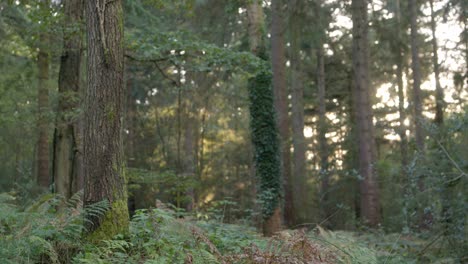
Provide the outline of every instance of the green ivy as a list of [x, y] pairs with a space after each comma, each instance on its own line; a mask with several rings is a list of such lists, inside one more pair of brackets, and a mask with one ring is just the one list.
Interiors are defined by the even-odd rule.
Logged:
[[269, 218], [280, 204], [282, 193], [282, 189], [280, 168], [279, 145], [277, 129], [275, 119], [275, 115], [271, 82], [272, 76], [270, 71], [264, 70], [249, 80], [250, 118], [252, 137], [252, 141], [255, 147], [255, 157], [256, 175], [259, 182], [258, 198], [262, 206], [262, 215], [264, 219]]

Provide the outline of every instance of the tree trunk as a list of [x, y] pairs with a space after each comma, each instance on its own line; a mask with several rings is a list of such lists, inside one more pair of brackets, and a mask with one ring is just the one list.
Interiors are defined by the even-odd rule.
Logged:
[[406, 171], [408, 163], [408, 143], [406, 133], [406, 127], [404, 123], [406, 118], [405, 99], [404, 95], [403, 74], [403, 54], [402, 43], [403, 39], [401, 29], [401, 19], [400, 0], [396, 0], [396, 6], [397, 32], [396, 56], [397, 62], [396, 74], [397, 78], [398, 94], [398, 98], [399, 120], [400, 124], [399, 128], [400, 144], [401, 166], [402, 175], [405, 176], [407, 175]]
[[300, 19], [303, 15], [301, 11], [303, 10], [302, 0], [295, 0], [292, 4], [289, 21], [291, 62], [291, 77], [290, 82], [292, 90], [291, 98], [292, 100], [292, 127], [293, 135], [292, 139], [294, 148], [293, 159], [293, 171], [292, 178], [294, 198], [294, 206], [295, 212], [293, 211], [294, 216], [292, 220], [295, 220], [294, 224], [297, 224], [298, 220], [305, 220], [307, 209], [303, 207], [304, 203], [303, 198], [306, 193], [306, 150], [307, 146], [304, 135], [304, 113], [303, 82], [300, 78], [301, 64], [300, 52], [301, 48], [300, 44], [301, 34]]
[[286, 81], [284, 34], [283, 19], [281, 15], [283, 3], [282, 0], [272, 0], [271, 5], [272, 18], [271, 27], [271, 56], [273, 72], [273, 83], [275, 108], [277, 116], [277, 124], [280, 138], [282, 174], [284, 183], [285, 200], [284, 209], [284, 218], [286, 226], [292, 226], [295, 221], [295, 216], [293, 188], [294, 184], [291, 174], [290, 128], [289, 128], [288, 105], [288, 95]]
[[[261, 202], [263, 221], [263, 231], [264, 235], [270, 236], [279, 231], [281, 227], [281, 172], [277, 131], [275, 119], [273, 92], [271, 88], [271, 73], [264, 71], [259, 73], [253, 78], [249, 79], [249, 92], [252, 138], [255, 154], [255, 164], [256, 174], [260, 187], [256, 189], [258, 198]], [[252, 53], [260, 58], [265, 59], [265, 44], [263, 36], [263, 12], [260, 0], [252, 0], [247, 7], [249, 22], [249, 31], [250, 49]]]
[[37, 57], [38, 77], [38, 125], [37, 123], [39, 134], [37, 144], [36, 161], [37, 159], [37, 181], [38, 185], [44, 188], [48, 188], [51, 182], [49, 171], [49, 135], [48, 137], [49, 124], [47, 115], [49, 111], [49, 91], [48, 87], [49, 75], [49, 55], [47, 48], [49, 40], [45, 33], [41, 33], [39, 37], [39, 48]]
[[433, 4], [433, 0], [430, 0], [431, 18], [432, 43], [433, 55], [432, 60], [433, 58], [433, 67], [435, 80], [436, 90], [436, 106], [435, 123], [442, 126], [443, 122], [444, 102], [444, 93], [440, 83], [440, 66], [438, 60], [438, 46], [436, 36], [436, 27], [435, 14]]
[[355, 96], [357, 129], [359, 148], [359, 173], [362, 178], [360, 182], [361, 204], [361, 217], [364, 222], [372, 227], [376, 227], [380, 221], [380, 207], [378, 187], [377, 176], [375, 168], [375, 140], [373, 130], [371, 100], [371, 92], [369, 78], [369, 52], [368, 33], [367, 4], [367, 0], [352, 0], [352, 7], [353, 31], [353, 64], [355, 87]]
[[[186, 194], [189, 200], [186, 204], [186, 209], [189, 213], [195, 209], [196, 202], [195, 191], [193, 184], [191, 184], [195, 182], [195, 150], [194, 127], [195, 119], [192, 115], [195, 111], [192, 103], [193, 101], [193, 96], [194, 95], [190, 94], [186, 97], [188, 101], [186, 105], [185, 121], [184, 140], [184, 175], [190, 179], [188, 188]], [[190, 93], [193, 91], [188, 91], [186, 92]]]
[[[78, 187], [82, 185], [83, 176], [78, 174], [81, 157], [81, 151], [78, 121], [78, 117], [74, 113], [78, 109], [80, 98], [80, 75], [82, 52], [82, 38], [81, 23], [83, 16], [83, 0], [70, 0], [64, 2], [65, 23], [64, 26], [64, 41], [59, 75], [58, 92], [59, 94], [58, 113], [54, 135], [53, 177], [55, 186], [55, 192], [68, 199], [79, 190]], [[75, 28], [79, 30], [71, 30]]]
[[128, 232], [129, 217], [128, 213], [126, 184], [124, 176], [122, 144], [122, 118], [124, 94], [125, 90], [124, 85], [123, 12], [121, 0], [110, 1], [98, 0], [88, 0], [86, 4], [88, 43], [87, 47], [88, 63], [87, 67], [88, 81], [85, 99], [84, 146], [84, 173], [85, 179], [84, 202], [86, 206], [105, 200], [109, 202], [110, 207], [105, 215], [99, 216], [87, 215], [87, 222], [88, 240], [95, 241], [112, 238], [117, 234], [123, 234]]
[[319, 110], [318, 114], [318, 129], [319, 151], [320, 160], [321, 196], [321, 200], [320, 204], [322, 209], [322, 214], [324, 219], [328, 219], [331, 214], [328, 208], [329, 204], [329, 184], [328, 161], [328, 146], [326, 137], [327, 127], [326, 115], [325, 76], [324, 58], [322, 45], [321, 41], [318, 46], [316, 51], [317, 61], [317, 75], [318, 97]]
[[416, 0], [409, 0], [410, 17], [411, 31], [411, 43], [412, 61], [413, 83], [413, 98], [414, 112], [415, 132], [415, 136], [416, 146], [418, 151], [423, 156], [425, 151], [424, 135], [422, 125], [423, 118], [422, 113], [422, 102], [420, 86], [421, 82], [421, 74], [419, 57], [418, 30], [417, 20], [418, 12], [418, 8]]

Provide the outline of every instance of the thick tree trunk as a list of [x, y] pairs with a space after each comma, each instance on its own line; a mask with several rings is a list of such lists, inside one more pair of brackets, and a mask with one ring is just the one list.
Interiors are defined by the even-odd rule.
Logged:
[[291, 97], [292, 101], [292, 129], [293, 135], [292, 139], [294, 148], [293, 157], [293, 169], [292, 178], [294, 198], [294, 203], [293, 212], [294, 216], [293, 219], [297, 225], [298, 220], [305, 220], [307, 209], [302, 206], [306, 204], [303, 201], [306, 191], [306, 152], [307, 146], [304, 135], [304, 111], [303, 82], [300, 78], [301, 65], [300, 50], [301, 50], [300, 43], [301, 37], [300, 26], [300, 18], [302, 15], [303, 8], [301, 0], [295, 0], [291, 5], [291, 9], [289, 22], [290, 40], [291, 79], [290, 80], [292, 91]]
[[290, 127], [288, 112], [288, 95], [286, 81], [285, 54], [283, 18], [281, 16], [283, 3], [282, 0], [272, 0], [271, 5], [272, 18], [271, 27], [271, 55], [273, 74], [273, 83], [275, 104], [275, 108], [277, 116], [277, 124], [280, 137], [282, 174], [284, 183], [285, 200], [284, 209], [284, 218], [286, 226], [292, 226], [295, 221], [295, 216], [293, 188], [294, 182], [291, 173]]
[[128, 213], [126, 184], [124, 176], [122, 144], [122, 119], [124, 92], [124, 77], [123, 20], [122, 1], [88, 0], [86, 4], [88, 43], [87, 47], [88, 61], [87, 69], [88, 77], [88, 83], [85, 98], [84, 147], [84, 171], [85, 181], [84, 198], [85, 206], [105, 200], [109, 202], [110, 207], [104, 216], [97, 217], [88, 214], [88, 233], [88, 239], [93, 241], [113, 238], [116, 234], [128, 232], [129, 217]]
[[58, 88], [59, 96], [58, 109], [58, 113], [54, 135], [53, 177], [55, 186], [55, 192], [68, 199], [79, 190], [79, 186], [82, 186], [83, 176], [78, 174], [81, 170], [78, 167], [82, 164], [80, 134], [78, 123], [78, 117], [74, 113], [78, 109], [80, 98], [80, 74], [82, 54], [82, 36], [81, 23], [83, 16], [83, 10], [84, 4], [83, 0], [69, 0], [64, 2], [65, 23], [64, 26], [64, 44], [61, 59]]
[[378, 187], [377, 176], [375, 168], [375, 141], [373, 131], [371, 100], [371, 92], [369, 78], [369, 55], [368, 32], [367, 9], [367, 0], [352, 0], [352, 7], [353, 31], [353, 63], [355, 86], [355, 97], [358, 139], [359, 147], [359, 171], [362, 178], [360, 183], [361, 203], [361, 217], [365, 223], [372, 227], [378, 226], [380, 220], [380, 207]]
[[[273, 92], [271, 88], [271, 75], [266, 72], [261, 72], [256, 77], [249, 79], [249, 92], [252, 139], [255, 150], [255, 169], [259, 184], [259, 188], [256, 189], [258, 198], [262, 201], [263, 231], [264, 235], [270, 236], [277, 232], [281, 229], [281, 172], [276, 124], [274, 118]], [[249, 33], [250, 49], [253, 54], [261, 58], [265, 58], [265, 44], [263, 36], [263, 27], [264, 19], [263, 12], [260, 0], [252, 0], [247, 7], [249, 22]]]
[[433, 55], [432, 60], [433, 58], [433, 67], [435, 80], [436, 90], [436, 106], [435, 123], [442, 126], [444, 117], [443, 115], [445, 102], [444, 104], [444, 93], [440, 83], [440, 66], [438, 60], [438, 46], [436, 36], [436, 27], [435, 14], [433, 4], [433, 0], [430, 0], [431, 18], [432, 43]]
[[38, 185], [44, 188], [48, 188], [51, 182], [49, 171], [49, 138], [48, 134], [49, 128], [48, 116], [49, 108], [49, 91], [48, 87], [49, 75], [49, 54], [47, 50], [48, 42], [48, 38], [43, 32], [39, 37], [39, 49], [37, 57], [38, 77], [38, 128], [39, 134], [37, 144], [36, 160], [37, 164], [37, 181]]

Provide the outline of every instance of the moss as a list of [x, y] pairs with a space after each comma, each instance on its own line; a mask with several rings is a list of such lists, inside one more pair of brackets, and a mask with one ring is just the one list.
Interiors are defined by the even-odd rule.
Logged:
[[108, 122], [112, 122], [114, 121], [116, 117], [116, 113], [114, 107], [111, 105], [107, 105], [107, 106], [105, 110], [107, 118], [110, 121]]
[[129, 229], [128, 231], [129, 224], [129, 217], [127, 205], [127, 201], [124, 197], [111, 204], [110, 210], [106, 212], [105, 216], [101, 220], [101, 222], [98, 228], [86, 236], [86, 240], [93, 243], [97, 243], [103, 240], [108, 240], [114, 238], [118, 234], [128, 235]]

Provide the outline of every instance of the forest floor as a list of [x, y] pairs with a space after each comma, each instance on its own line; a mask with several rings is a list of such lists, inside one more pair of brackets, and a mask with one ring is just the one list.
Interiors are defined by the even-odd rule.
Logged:
[[[248, 264], [301, 263], [361, 263], [365, 264], [380, 263], [460, 263], [443, 253], [444, 238], [437, 237], [419, 240], [418, 235], [387, 234], [377, 231], [355, 232], [326, 230], [319, 226], [306, 230], [285, 230], [272, 237], [264, 237], [253, 227], [223, 223], [219, 221], [204, 221], [191, 219], [190, 217], [182, 218], [174, 211], [162, 209], [150, 209], [138, 210], [132, 218], [129, 233], [125, 235], [120, 235], [111, 240], [104, 240], [97, 244], [88, 243], [82, 237], [82, 214], [72, 206], [60, 213], [56, 213], [54, 200], [47, 196], [28, 207], [20, 209], [13, 205], [14, 198], [6, 194], [0, 194], [0, 257], [1, 263], [145, 263], [151, 264], [160, 263], [181, 263], [185, 264], [198, 263], [244, 263]], [[98, 205], [92, 212], [98, 214], [106, 209], [104, 205], [101, 209]]]

